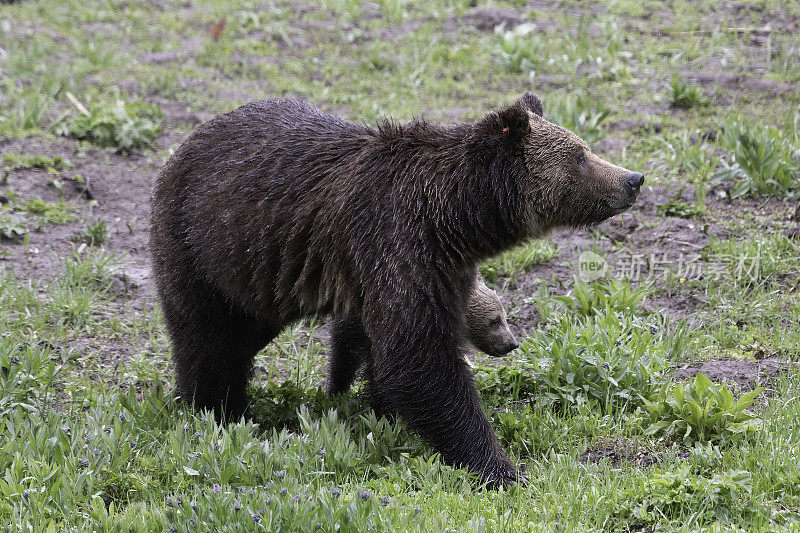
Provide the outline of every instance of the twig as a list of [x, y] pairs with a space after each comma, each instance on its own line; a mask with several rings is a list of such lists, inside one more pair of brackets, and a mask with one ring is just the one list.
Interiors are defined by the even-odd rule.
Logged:
[[91, 114], [87, 108], [70, 92], [66, 90], [65, 94], [68, 99], [77, 109], [80, 112], [86, 116], [91, 116]]

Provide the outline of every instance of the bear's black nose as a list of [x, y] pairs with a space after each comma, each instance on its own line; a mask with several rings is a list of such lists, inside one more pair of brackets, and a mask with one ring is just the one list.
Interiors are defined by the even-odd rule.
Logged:
[[512, 351], [515, 349], [519, 347], [519, 343], [516, 339], [512, 339], [509, 345], [510, 350], [508, 351]]
[[644, 181], [644, 177], [642, 173], [636, 172], [630, 172], [627, 176], [626, 180], [626, 184], [630, 192], [635, 193], [637, 192]]

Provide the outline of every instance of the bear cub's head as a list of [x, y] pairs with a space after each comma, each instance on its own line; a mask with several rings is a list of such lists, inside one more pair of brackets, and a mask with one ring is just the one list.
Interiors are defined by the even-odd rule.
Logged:
[[481, 278], [477, 275], [474, 289], [468, 300], [466, 316], [467, 328], [467, 338], [472, 345], [488, 355], [500, 358], [518, 347], [519, 343], [508, 327], [506, 311], [496, 293], [485, 285]]
[[522, 160], [523, 175], [517, 174], [520, 188], [527, 197], [528, 217], [531, 233], [536, 235], [556, 226], [582, 226], [596, 223], [622, 212], [632, 206], [644, 181], [644, 176], [640, 173], [617, 166], [602, 159], [593, 153], [587, 143], [570, 131], [545, 120], [541, 101], [534, 94], [526, 92], [514, 104], [489, 114], [482, 121], [483, 132], [497, 139], [503, 152], [516, 154], [517, 161]]

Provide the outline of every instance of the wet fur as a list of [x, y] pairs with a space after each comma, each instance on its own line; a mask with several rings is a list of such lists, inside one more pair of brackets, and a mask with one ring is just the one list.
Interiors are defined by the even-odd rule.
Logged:
[[172, 343], [178, 393], [196, 404], [235, 419], [246, 411], [245, 387], [255, 354], [289, 324], [309, 315], [339, 314], [344, 319], [340, 342], [349, 342], [366, 361], [372, 404], [379, 413], [398, 414], [450, 463], [467, 467], [491, 484], [516, 481], [518, 473], [502, 451], [480, 406], [462, 352], [465, 302], [473, 288], [476, 264], [556, 225], [595, 222], [620, 211], [607, 207], [592, 188], [573, 184], [566, 177], [575, 170], [562, 166], [539, 173], [531, 154], [551, 147], [550, 166], [561, 154], [580, 149], [578, 138], [559, 128], [547, 139], [532, 140], [542, 120], [539, 99], [527, 93], [518, 102], [472, 123], [443, 126], [420, 121], [404, 125], [387, 122], [376, 128], [350, 123], [295, 100], [272, 100], [248, 104], [204, 124], [177, 149], [160, 173], [154, 189], [151, 225], [151, 245], [155, 280]]

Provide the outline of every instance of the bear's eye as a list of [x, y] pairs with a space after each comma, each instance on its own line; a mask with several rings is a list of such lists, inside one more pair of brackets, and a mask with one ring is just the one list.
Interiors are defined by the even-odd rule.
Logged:
[[499, 325], [501, 321], [499, 317], [496, 317], [490, 321], [490, 326], [495, 326]]
[[583, 165], [587, 164], [587, 159], [585, 153], [581, 152], [577, 157], [577, 161], [578, 165]]

